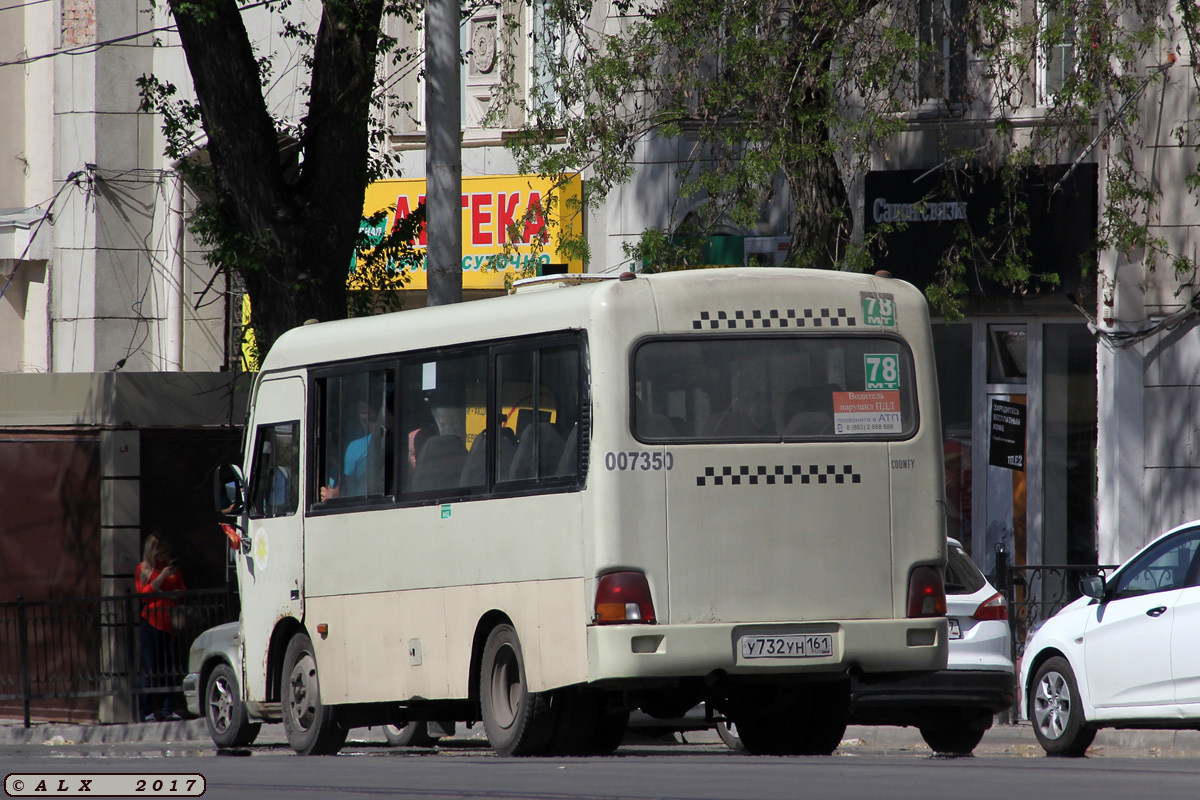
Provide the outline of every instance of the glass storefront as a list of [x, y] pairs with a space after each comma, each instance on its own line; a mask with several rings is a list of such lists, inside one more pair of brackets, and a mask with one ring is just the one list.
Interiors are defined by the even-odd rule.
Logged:
[[958, 539], [985, 573], [994, 574], [998, 549], [1002, 548], [1010, 564], [1096, 564], [1095, 520], [1096, 382], [1095, 339], [1082, 323], [1024, 319], [1017, 321], [982, 320], [933, 326], [942, 416], [948, 512], [948, 534]]

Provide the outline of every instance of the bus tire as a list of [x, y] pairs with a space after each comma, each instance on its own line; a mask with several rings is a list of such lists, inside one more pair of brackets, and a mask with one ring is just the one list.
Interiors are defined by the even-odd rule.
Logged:
[[968, 719], [954, 719], [933, 725], [924, 725], [919, 727], [919, 731], [924, 741], [934, 752], [945, 755], [969, 755], [981, 741], [986, 729]]
[[715, 723], [716, 731], [719, 737], [726, 747], [736, 752], [745, 752], [746, 748], [738, 734], [736, 724], [726, 720]]
[[431, 747], [435, 745], [437, 739], [428, 733], [428, 724], [422, 720], [399, 725], [384, 725], [383, 732], [390, 747]]
[[489, 741], [497, 754], [503, 756], [523, 756], [541, 754], [549, 748], [554, 731], [554, 714], [548, 693], [530, 693], [528, 689], [522, 651], [515, 629], [511, 625], [502, 624], [495, 627], [488, 636], [483, 652], [480, 679], [481, 714]]
[[555, 716], [555, 730], [550, 749], [554, 755], [582, 756], [591, 755], [608, 755], [617, 749], [623, 741], [628, 723], [629, 713], [627, 709], [613, 710], [610, 696], [606, 693], [582, 691], [576, 688], [557, 690], [552, 703], [558, 707]]
[[748, 753], [771, 755], [831, 755], [838, 747], [844, 734], [848, 718], [849, 682], [836, 682], [803, 688], [794, 702], [789, 703], [778, 709], [760, 708], [734, 719], [739, 737]]
[[298, 633], [290, 640], [285, 654], [282, 691], [283, 724], [289, 744], [299, 755], [335, 755], [345, 742], [349, 731], [336, 724], [334, 709], [321, 703], [317, 665], [310, 637], [304, 633]]

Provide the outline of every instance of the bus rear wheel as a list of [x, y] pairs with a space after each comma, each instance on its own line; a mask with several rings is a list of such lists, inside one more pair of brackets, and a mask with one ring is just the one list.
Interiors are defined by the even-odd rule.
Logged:
[[310, 637], [300, 632], [291, 639], [285, 654], [282, 692], [283, 722], [289, 744], [299, 755], [335, 755], [345, 743], [349, 731], [335, 723], [333, 708], [321, 703], [317, 666]]
[[555, 715], [555, 730], [549, 751], [556, 755], [608, 755], [617, 749], [623, 741], [628, 723], [629, 711], [619, 707], [612, 697], [602, 692], [586, 692], [576, 688], [558, 690], [552, 702], [557, 708]]
[[495, 752], [502, 756], [522, 756], [541, 754], [549, 748], [554, 731], [554, 715], [548, 693], [532, 693], [528, 691], [522, 651], [515, 629], [511, 625], [501, 624], [494, 628], [489, 635], [483, 652], [480, 685], [481, 712], [486, 733]]
[[777, 708], [759, 707], [734, 718], [739, 738], [749, 754], [780, 755], [830, 755], [837, 749], [844, 734], [848, 718], [849, 684], [844, 681], [803, 688], [793, 700]]

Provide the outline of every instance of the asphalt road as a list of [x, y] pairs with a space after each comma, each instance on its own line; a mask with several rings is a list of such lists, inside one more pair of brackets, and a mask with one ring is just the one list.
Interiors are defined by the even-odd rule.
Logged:
[[205, 778], [204, 798], [251, 800], [395, 797], [413, 800], [460, 798], [555, 800], [795, 800], [799, 798], [954, 800], [1025, 800], [1029, 798], [1143, 798], [1196, 798], [1200, 792], [1200, 758], [1124, 758], [1050, 759], [1018, 751], [941, 759], [919, 749], [843, 748], [828, 758], [753, 757], [735, 753], [713, 743], [682, 745], [625, 745], [609, 758], [501, 759], [480, 745], [468, 743], [436, 750], [393, 749], [376, 742], [354, 742], [336, 757], [301, 758], [279, 744], [219, 753], [210, 743], [66, 745], [31, 744], [0, 746], [0, 774], [23, 774], [27, 791], [36, 786], [29, 777], [43, 774], [136, 773], [150, 779], [140, 796], [166, 796], [149, 790], [156, 776], [198, 774]]

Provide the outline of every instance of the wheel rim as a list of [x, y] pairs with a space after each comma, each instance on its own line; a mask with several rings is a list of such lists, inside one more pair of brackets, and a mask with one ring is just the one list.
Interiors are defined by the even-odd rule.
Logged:
[[293, 668], [289, 677], [288, 713], [290, 718], [299, 730], [307, 731], [311, 726], [316, 715], [316, 705], [319, 695], [315, 660], [309, 652], [302, 655]]
[[519, 663], [514, 649], [510, 645], [505, 645], [497, 651], [494, 661], [491, 678], [491, 693], [492, 717], [501, 728], [507, 729], [512, 726], [520, 712], [523, 692]]
[[1063, 735], [1069, 722], [1072, 705], [1071, 691], [1065, 676], [1057, 672], [1048, 672], [1041, 678], [1036, 691], [1034, 701], [1035, 720], [1039, 730], [1046, 739], [1058, 739]]
[[233, 702], [231, 689], [226, 679], [222, 676], [211, 682], [208, 695], [209, 716], [214, 728], [219, 732], [224, 732], [228, 729], [232, 722]]

